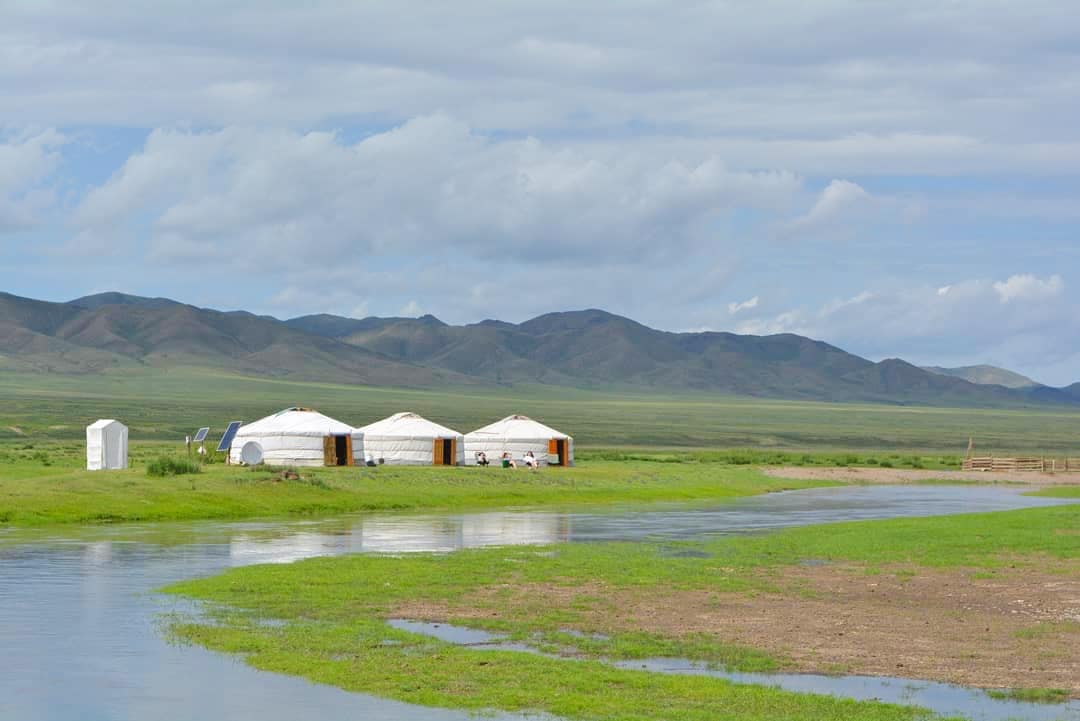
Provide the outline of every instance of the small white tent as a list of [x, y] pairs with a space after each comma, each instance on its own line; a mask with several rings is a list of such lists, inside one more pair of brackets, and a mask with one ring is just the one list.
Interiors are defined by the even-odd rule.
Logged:
[[522, 415], [512, 415], [465, 435], [465, 463], [474, 466], [477, 452], [484, 452], [490, 463], [497, 463], [504, 453], [508, 453], [519, 463], [526, 452], [531, 450], [541, 465], [573, 466], [573, 441], [572, 437]]
[[117, 421], [110, 419], [101, 419], [86, 428], [87, 448], [87, 470], [124, 469], [128, 468], [128, 428]]
[[354, 428], [311, 409], [295, 407], [286, 409], [239, 428], [230, 447], [230, 461], [237, 464], [242, 461], [241, 453], [246, 444], [253, 442], [258, 444], [262, 461], [270, 465], [319, 466], [353, 465], [353, 453], [352, 449]]
[[365, 456], [370, 456], [377, 461], [392, 465], [464, 465], [464, 436], [457, 431], [440, 425], [411, 412], [401, 412], [356, 430], [353, 441], [357, 461], [362, 463]]

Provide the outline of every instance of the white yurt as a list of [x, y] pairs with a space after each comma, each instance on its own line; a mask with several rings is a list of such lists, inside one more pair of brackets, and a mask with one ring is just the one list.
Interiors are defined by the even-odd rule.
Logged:
[[271, 465], [319, 466], [338, 466], [353, 465], [353, 446], [354, 428], [309, 408], [292, 407], [238, 428], [230, 447], [230, 463], [265, 463]]
[[120, 422], [110, 419], [100, 419], [86, 428], [87, 450], [87, 470], [95, 470], [124, 469], [128, 468], [128, 428]]
[[573, 441], [572, 437], [522, 415], [512, 415], [465, 435], [464, 439], [465, 461], [467, 465], [475, 465], [477, 452], [483, 452], [490, 463], [497, 464], [504, 453], [509, 453], [516, 462], [520, 463], [526, 452], [531, 451], [541, 465], [573, 466]]
[[464, 437], [461, 433], [428, 420], [412, 412], [401, 412], [356, 430], [353, 440], [353, 447], [357, 463], [362, 463], [368, 456], [378, 463], [393, 465], [464, 465]]

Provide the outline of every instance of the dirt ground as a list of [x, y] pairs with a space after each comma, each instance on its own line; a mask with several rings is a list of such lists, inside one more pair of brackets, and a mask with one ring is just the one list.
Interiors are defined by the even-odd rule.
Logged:
[[1080, 485], [1080, 473], [1076, 472], [1054, 474], [1033, 472], [997, 472], [930, 470], [887, 468], [825, 467], [795, 467], [764, 468], [765, 474], [776, 477], [805, 480], [835, 480], [853, 483], [878, 484], [907, 483], [932, 480], [954, 480], [959, 482], [1020, 483], [1039, 486], [1054, 485]]
[[453, 608], [425, 603], [404, 605], [395, 611], [403, 617], [465, 623], [470, 618], [528, 615], [530, 609], [582, 608], [588, 599], [604, 599], [586, 612], [578, 630], [593, 632], [638, 630], [677, 636], [699, 632], [791, 659], [795, 671], [881, 675], [941, 681], [988, 688], [1064, 688], [1080, 699], [1080, 566], [1065, 567], [1051, 569], [1004, 569], [991, 574], [968, 571], [893, 567], [872, 575], [853, 567], [824, 566], [788, 568], [779, 580], [785, 591], [774, 593], [742, 594], [660, 589], [645, 591], [592, 587], [517, 586], [509, 600], [504, 589], [487, 589]]

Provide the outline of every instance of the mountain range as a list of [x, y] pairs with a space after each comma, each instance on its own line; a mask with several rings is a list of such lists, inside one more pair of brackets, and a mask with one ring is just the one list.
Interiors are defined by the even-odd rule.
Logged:
[[60, 304], [0, 293], [0, 369], [61, 373], [95, 373], [128, 367], [200, 366], [244, 374], [355, 384], [414, 387], [545, 385], [614, 390], [700, 392], [774, 398], [986, 407], [1036, 405], [1080, 406], [1080, 383], [1064, 388], [1018, 383], [1013, 376], [966, 369], [923, 369], [897, 358], [874, 363], [829, 344], [792, 334], [755, 336], [718, 332], [678, 333], [655, 330], [629, 319], [599, 310], [548, 313], [519, 324], [490, 320], [455, 327], [433, 317], [353, 319], [330, 315], [311, 315], [283, 321], [242, 311], [225, 312], [201, 308], [170, 300], [105, 292]]

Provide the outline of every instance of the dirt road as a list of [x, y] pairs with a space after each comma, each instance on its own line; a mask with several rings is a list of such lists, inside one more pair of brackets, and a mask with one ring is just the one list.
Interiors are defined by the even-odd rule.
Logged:
[[992, 483], [1020, 483], [1040, 486], [1051, 485], [1080, 485], [1080, 473], [1075, 472], [1054, 474], [1033, 472], [992, 472], [902, 469], [894, 468], [817, 467], [788, 466], [764, 469], [767, 475], [784, 478], [811, 480], [833, 480], [864, 484], [877, 484], [912, 483], [935, 480], [951, 480], [963, 483], [975, 482]]

